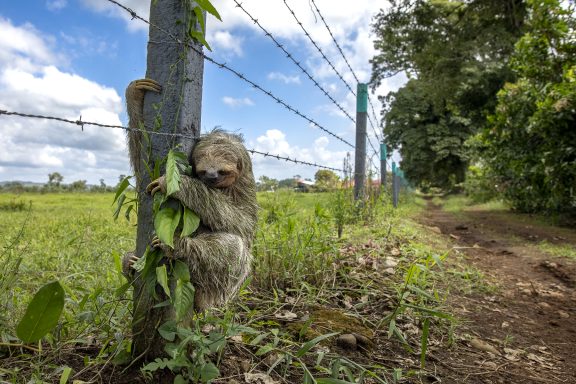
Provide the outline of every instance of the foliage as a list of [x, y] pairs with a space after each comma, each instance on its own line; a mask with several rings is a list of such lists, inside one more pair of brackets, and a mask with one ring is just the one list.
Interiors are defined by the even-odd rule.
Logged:
[[530, 9], [529, 29], [517, 44], [510, 64], [519, 77], [516, 82], [506, 84], [498, 95], [498, 105], [494, 114], [490, 116], [490, 125], [481, 134], [481, 155], [503, 191], [503, 195], [514, 208], [522, 212], [576, 213], [576, 119], [576, 25], [573, 2], [569, 5], [556, 0], [532, 0], [528, 2]]
[[38, 341], [56, 326], [64, 307], [64, 291], [58, 280], [54, 282], [44, 285], [34, 296], [29, 304], [23, 317], [20, 321], [16, 329], [16, 333], [19, 338], [26, 343], [30, 343]]
[[279, 184], [277, 180], [264, 175], [263, 175], [258, 178], [257, 186], [257, 190], [260, 191], [275, 191], [278, 187]]
[[377, 15], [372, 27], [376, 36], [375, 45], [377, 53], [371, 61], [373, 69], [372, 84], [374, 89], [387, 78], [405, 70], [410, 79], [407, 85], [384, 98], [385, 131], [390, 141], [388, 145], [400, 150], [403, 159], [401, 165], [410, 181], [417, 185], [430, 185], [448, 188], [463, 180], [468, 158], [462, 147], [463, 141], [485, 124], [485, 114], [494, 109], [496, 93], [511, 74], [505, 62], [521, 32], [525, 11], [524, 2], [519, 0], [478, 0], [469, 2], [448, 0], [394, 0], [391, 6]]
[[337, 174], [330, 170], [318, 170], [315, 174], [315, 183], [317, 187], [318, 187], [320, 191], [330, 191], [336, 189], [339, 185], [339, 178]]
[[53, 172], [48, 175], [49, 181], [48, 180], [48, 185], [53, 185], [57, 187], [58, 187], [63, 180], [63, 176], [59, 173], [57, 172]]
[[498, 197], [499, 193], [497, 182], [494, 177], [489, 174], [489, 170], [487, 167], [479, 165], [473, 165], [468, 168], [465, 181], [463, 184], [464, 191], [471, 200], [476, 203], [482, 203], [487, 202]]

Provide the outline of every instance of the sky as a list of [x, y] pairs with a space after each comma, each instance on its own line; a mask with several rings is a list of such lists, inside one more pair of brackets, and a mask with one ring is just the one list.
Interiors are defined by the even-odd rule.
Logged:
[[[0, 0], [0, 110], [46, 115], [113, 125], [128, 125], [123, 94], [127, 84], [145, 75], [148, 25], [106, 0], [44, 0], [26, 1]], [[52, 121], [0, 115], [0, 181], [48, 182], [48, 173], [59, 172], [64, 178], [64, 184], [84, 179], [90, 184], [116, 185], [120, 175], [131, 175], [123, 130], [68, 124]], [[351, 148], [281, 106], [269, 97], [233, 75], [205, 61], [202, 103], [202, 133], [218, 126], [225, 130], [243, 134], [247, 148], [341, 169], [346, 154]], [[233, 68], [340, 137], [355, 144], [355, 126], [261, 30], [230, 0], [212, 0], [223, 21], [208, 16], [206, 39], [213, 49], [207, 54]], [[356, 99], [309, 41], [290, 13], [283, 0], [242, 0], [242, 6], [253, 15], [351, 116], [355, 117]], [[375, 54], [370, 26], [373, 17], [387, 2], [370, 0], [356, 0], [353, 4], [340, 0], [314, 0], [360, 81], [369, 82], [371, 69], [370, 60]], [[309, 0], [285, 0], [313, 39], [351, 87], [356, 88], [356, 81]], [[280, 180], [298, 175], [312, 179], [318, 168], [280, 161], [255, 154], [252, 158], [256, 179], [263, 175]], [[384, 83], [369, 97], [378, 115], [381, 106], [376, 97], [398, 89], [406, 80], [402, 74]], [[144, 0], [118, 0], [148, 20], [150, 3]], [[377, 150], [378, 141], [369, 123], [367, 132]], [[374, 162], [379, 165], [379, 155], [374, 155]]]

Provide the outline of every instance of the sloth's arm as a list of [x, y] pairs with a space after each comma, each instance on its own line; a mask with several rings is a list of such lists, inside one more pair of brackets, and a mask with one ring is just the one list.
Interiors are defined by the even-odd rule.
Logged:
[[[180, 201], [199, 216], [203, 224], [207, 226], [213, 231], [234, 232], [242, 236], [252, 236], [255, 226], [255, 216], [249, 213], [257, 208], [250, 205], [235, 201], [229, 196], [216, 189], [209, 188], [198, 179], [181, 174], [180, 190], [169, 196]], [[166, 192], [166, 184], [165, 177], [162, 176], [151, 184], [148, 188], [153, 193], [159, 190]], [[154, 185], [160, 188], [155, 189]]]

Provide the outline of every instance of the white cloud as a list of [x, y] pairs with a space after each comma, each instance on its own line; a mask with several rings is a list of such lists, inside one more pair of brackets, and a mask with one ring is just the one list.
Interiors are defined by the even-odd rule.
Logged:
[[224, 96], [222, 99], [223, 103], [233, 108], [236, 107], [249, 106], [253, 106], [254, 102], [249, 98], [235, 98], [227, 96]]
[[272, 72], [267, 75], [268, 80], [277, 80], [281, 81], [285, 84], [301, 84], [301, 81], [299, 76], [298, 75], [290, 76], [277, 72]]
[[[116, 125], [121, 125], [119, 114], [123, 109], [120, 97], [114, 89], [106, 87], [75, 74], [62, 71], [58, 67], [66, 63], [66, 58], [54, 53], [51, 44], [52, 38], [44, 35], [28, 24], [16, 26], [7, 20], [0, 18], [0, 108], [12, 111], [61, 117], [76, 121], [81, 115], [83, 120]], [[49, 172], [59, 171], [69, 183], [77, 179], [85, 179], [94, 184], [103, 173], [98, 168], [108, 168], [112, 170], [108, 181], [115, 183], [120, 173], [127, 173], [128, 163], [125, 153], [125, 140], [123, 131], [89, 126], [85, 126], [83, 131], [80, 126], [50, 120], [0, 116], [0, 179], [13, 179], [15, 174], [24, 181], [45, 181]]]
[[[267, 153], [280, 156], [330, 167], [338, 169], [342, 168], [343, 159], [346, 155], [346, 151], [332, 151], [328, 149], [331, 143], [330, 139], [322, 135], [316, 139], [311, 147], [307, 148], [291, 145], [288, 141], [285, 133], [277, 129], [266, 130], [266, 134], [259, 136], [255, 141], [247, 143], [252, 148], [260, 152]], [[289, 178], [297, 174], [307, 178], [313, 178], [316, 171], [321, 169], [305, 165], [301, 165], [283, 160], [279, 160], [271, 156], [266, 157], [259, 154], [254, 154], [252, 158], [254, 165], [254, 169], [256, 178], [263, 175], [277, 179], [282, 179]]]
[[217, 53], [221, 53], [225, 56], [229, 57], [234, 55], [241, 57], [243, 54], [242, 46], [243, 38], [239, 36], [234, 35], [228, 31], [222, 31], [218, 30], [214, 31], [208, 30], [208, 35], [206, 38], [213, 50]]

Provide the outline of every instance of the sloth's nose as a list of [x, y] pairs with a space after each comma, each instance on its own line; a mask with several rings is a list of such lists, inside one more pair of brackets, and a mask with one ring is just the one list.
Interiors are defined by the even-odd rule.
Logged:
[[214, 180], [218, 178], [218, 176], [219, 176], [217, 171], [207, 171], [205, 175], [205, 178], [210, 180]]

